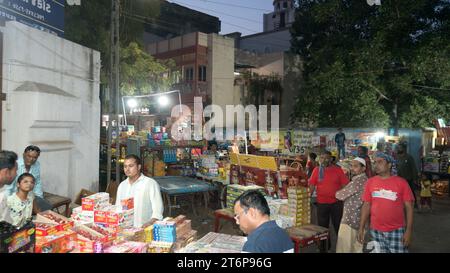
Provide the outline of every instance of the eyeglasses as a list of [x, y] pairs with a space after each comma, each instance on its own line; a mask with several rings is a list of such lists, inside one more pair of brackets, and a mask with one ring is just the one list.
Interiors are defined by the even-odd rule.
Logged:
[[247, 211], [243, 210], [239, 213], [234, 215], [234, 219], [237, 221], [238, 221], [241, 215], [241, 214], [246, 212]]

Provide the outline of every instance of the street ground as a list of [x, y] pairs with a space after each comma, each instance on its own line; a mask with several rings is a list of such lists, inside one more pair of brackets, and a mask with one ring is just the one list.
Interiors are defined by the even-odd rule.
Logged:
[[[410, 253], [450, 253], [450, 197], [443, 197], [433, 196], [433, 211], [429, 212], [426, 208], [423, 211], [415, 210], [414, 217], [414, 222], [412, 242], [410, 249]], [[195, 204], [197, 212], [197, 216], [193, 213], [190, 204], [187, 200], [178, 200], [181, 207], [172, 211], [173, 216], [183, 214], [192, 220], [192, 228], [198, 231], [198, 238], [202, 237], [209, 232], [214, 231], [214, 209], [219, 209], [215, 198], [211, 198], [209, 208], [205, 208], [200, 195], [196, 200]], [[220, 232], [235, 235], [243, 235], [237, 225], [229, 221], [221, 220], [221, 227]], [[300, 250], [304, 253], [319, 253], [318, 249], [314, 244], [306, 248]], [[336, 234], [331, 230], [331, 248], [329, 252], [334, 253], [336, 245]], [[317, 223], [315, 217], [315, 209], [313, 205], [312, 216], [313, 214], [312, 224]]]

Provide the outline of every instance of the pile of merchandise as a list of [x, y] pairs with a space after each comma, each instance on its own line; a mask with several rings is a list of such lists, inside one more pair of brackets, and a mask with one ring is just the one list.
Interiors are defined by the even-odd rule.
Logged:
[[311, 223], [311, 210], [310, 195], [310, 191], [308, 187], [289, 187], [287, 191], [288, 191], [289, 216], [294, 218], [294, 226], [306, 225]]
[[233, 208], [234, 206], [234, 201], [241, 195], [245, 192], [248, 191], [253, 190], [257, 190], [261, 192], [265, 197], [266, 193], [263, 187], [257, 186], [246, 186], [235, 184], [231, 184], [233, 185], [227, 185], [227, 195], [226, 200], [227, 208]]
[[178, 253], [240, 253], [246, 241], [246, 237], [229, 235], [210, 232], [198, 241], [191, 243], [185, 247], [175, 252]]

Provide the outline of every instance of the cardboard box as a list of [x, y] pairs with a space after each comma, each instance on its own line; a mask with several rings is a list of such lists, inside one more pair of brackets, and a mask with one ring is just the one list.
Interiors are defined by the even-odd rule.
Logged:
[[82, 209], [81, 205], [80, 207], [73, 208], [71, 218], [75, 223], [77, 225], [79, 225], [81, 223], [85, 224], [90, 223], [94, 223], [94, 211], [88, 211], [82, 210]]
[[77, 236], [75, 232], [70, 230], [66, 231], [60, 231], [56, 234], [42, 237], [37, 237], [36, 242], [35, 253], [66, 253], [71, 251], [76, 248], [77, 244]]
[[59, 231], [66, 231], [70, 229], [74, 226], [74, 222], [70, 219], [49, 210], [46, 211], [38, 213], [36, 217], [36, 221], [42, 223], [46, 223], [56, 225], [56, 229]]
[[57, 225], [48, 223], [44, 223], [36, 221], [33, 221], [33, 222], [35, 226], [35, 232], [36, 236], [42, 237], [43, 236], [53, 235], [57, 233], [58, 233]]
[[86, 226], [78, 226], [73, 228], [73, 231], [77, 233], [77, 238], [78, 248], [81, 253], [102, 253], [104, 248], [108, 247], [113, 244], [109, 239], [107, 235], [102, 234]]
[[82, 209], [85, 210], [89, 211], [100, 210], [105, 207], [109, 205], [109, 194], [105, 192], [100, 192], [102, 193], [97, 193], [84, 198], [82, 198]]

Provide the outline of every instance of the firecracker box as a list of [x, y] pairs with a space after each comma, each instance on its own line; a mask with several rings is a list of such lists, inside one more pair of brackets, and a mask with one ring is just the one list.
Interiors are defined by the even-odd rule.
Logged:
[[144, 229], [144, 233], [145, 239], [144, 239], [146, 243], [151, 243], [153, 240], [153, 225], [149, 226]]
[[6, 222], [0, 222], [0, 253], [33, 253], [35, 246], [35, 228], [34, 224], [30, 221], [22, 227], [18, 229], [10, 224]]
[[65, 231], [60, 231], [55, 234], [36, 238], [36, 244], [35, 253], [66, 253], [71, 251], [76, 248], [77, 244], [77, 234], [70, 230]]
[[86, 226], [81, 225], [73, 228], [72, 230], [77, 233], [77, 237], [78, 249], [81, 253], [102, 253], [104, 248], [109, 247], [113, 242], [108, 240], [108, 236], [100, 233]]
[[106, 236], [106, 241], [108, 242], [112, 242], [117, 239], [118, 234], [119, 230], [116, 228], [109, 228], [109, 226], [105, 225], [91, 223], [86, 225], [86, 227], [87, 227], [105, 236]]
[[134, 209], [122, 211], [120, 207], [116, 206], [109, 206], [104, 208], [104, 210], [99, 210], [94, 211], [94, 223], [102, 224], [115, 225], [119, 226], [123, 228], [132, 227], [134, 223]]
[[147, 252], [150, 253], [171, 253], [173, 252], [174, 244], [173, 242], [168, 242], [154, 241], [148, 245], [148, 249]]
[[185, 247], [192, 242], [194, 242], [197, 238], [197, 231], [195, 230], [190, 230], [190, 231], [180, 236], [179, 237], [177, 233], [177, 240], [174, 245], [174, 251], [176, 251], [180, 249]]
[[104, 253], [147, 253], [148, 245], [148, 244], [140, 242], [125, 242], [115, 245], [113, 245], [105, 249], [104, 248]]
[[80, 206], [75, 208], [72, 211], [71, 218], [75, 223], [75, 225], [84, 224], [94, 223], [94, 211], [88, 211], [82, 210], [82, 207]]
[[180, 223], [181, 224], [176, 224], [176, 233], [177, 237], [190, 232], [192, 230], [191, 221], [192, 220], [186, 220]]
[[105, 192], [100, 192], [102, 193], [97, 193], [84, 198], [82, 198], [82, 209], [84, 210], [91, 211], [100, 210], [104, 207], [109, 205], [109, 194]]
[[122, 210], [129, 210], [134, 208], [134, 198], [127, 198], [129, 199], [124, 199], [120, 201], [121, 203]]
[[141, 242], [145, 242], [145, 233], [144, 229], [140, 228], [124, 228], [126, 229], [122, 229], [118, 234], [118, 237], [120, 237], [120, 240], [126, 241]]
[[56, 225], [56, 229], [59, 231], [66, 231], [70, 229], [74, 226], [74, 222], [70, 219], [61, 215], [58, 214], [50, 210], [49, 210], [42, 212], [38, 213], [35, 220], [41, 223], [47, 223]]
[[48, 223], [44, 223], [36, 221], [34, 221], [36, 232], [36, 236], [41, 236], [39, 237], [46, 236], [55, 234], [59, 231], [58, 230], [56, 227], [58, 225]]

